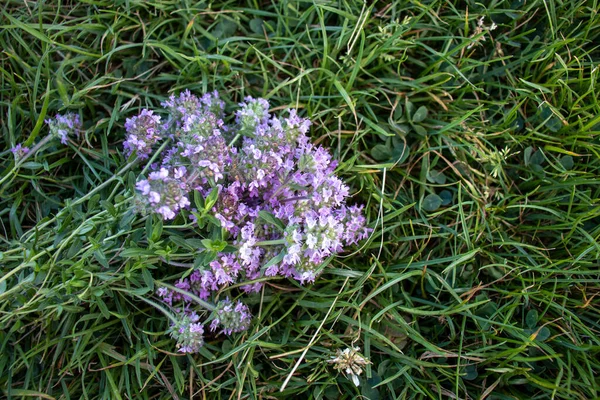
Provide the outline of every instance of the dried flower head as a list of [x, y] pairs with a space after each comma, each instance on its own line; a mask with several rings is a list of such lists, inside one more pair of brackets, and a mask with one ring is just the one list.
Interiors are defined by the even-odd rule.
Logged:
[[337, 349], [336, 356], [332, 356], [328, 362], [334, 364], [334, 369], [342, 372], [347, 378], [352, 380], [356, 387], [360, 385], [359, 377], [362, 373], [364, 367], [370, 363], [360, 352], [360, 347], [353, 347], [351, 348], [347, 348], [343, 350]]

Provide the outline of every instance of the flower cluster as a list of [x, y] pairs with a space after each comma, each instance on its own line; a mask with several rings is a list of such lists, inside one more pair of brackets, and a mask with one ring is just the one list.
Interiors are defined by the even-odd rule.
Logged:
[[180, 352], [187, 353], [197, 353], [204, 343], [203, 333], [204, 335], [204, 329], [201, 323], [198, 322], [200, 318], [197, 314], [192, 312], [193, 313], [181, 313], [178, 317], [177, 323], [172, 324], [171, 329], [171, 335], [177, 342], [177, 347]]
[[79, 115], [72, 113], [68, 113], [63, 115], [58, 114], [53, 118], [45, 120], [46, 124], [48, 124], [50, 132], [54, 137], [59, 138], [62, 144], [67, 144], [69, 137], [74, 135], [78, 138], [81, 128], [81, 124], [80, 120]]
[[49, 118], [44, 121], [47, 125], [49, 130], [49, 135], [41, 141], [34, 145], [31, 149], [21, 143], [17, 144], [10, 149], [13, 154], [16, 161], [18, 161], [30, 155], [39, 150], [42, 145], [53, 139], [59, 139], [62, 144], [66, 145], [70, 137], [74, 136], [79, 139], [82, 127], [79, 115], [72, 113], [65, 114], [56, 114], [54, 118]]
[[124, 143], [125, 154], [128, 156], [135, 150], [139, 158], [143, 159], [148, 158], [152, 151], [152, 146], [162, 138], [160, 131], [162, 127], [160, 124], [161, 119], [160, 116], [154, 115], [152, 111], [145, 109], [138, 115], [132, 118], [127, 119], [125, 123], [125, 127], [127, 134], [127, 138]]
[[234, 304], [228, 299], [220, 301], [215, 311], [215, 318], [211, 324], [211, 330], [215, 331], [219, 326], [223, 327], [222, 332], [229, 335], [235, 332], [242, 332], [248, 329], [252, 318], [248, 306], [239, 301]]
[[137, 182], [136, 187], [138, 191], [138, 208], [146, 211], [150, 210], [160, 214], [165, 220], [174, 219], [179, 210], [191, 205], [187, 197], [188, 186], [182, 179], [187, 172], [184, 166], [170, 170], [163, 168], [150, 174], [147, 180], [142, 180]]
[[[263, 99], [246, 98], [240, 105], [231, 124], [225, 122], [224, 104], [216, 92], [198, 97], [187, 91], [177, 96], [172, 96], [162, 104], [167, 113], [166, 123], [147, 109], [127, 121], [126, 154], [135, 150], [140, 158], [147, 158], [159, 139], [169, 139], [171, 145], [165, 151], [149, 176], [137, 183], [136, 204], [141, 211], [159, 213], [164, 220], [171, 220], [190, 207], [190, 196], [194, 191], [205, 197], [210, 193], [218, 193], [218, 198], [204, 210], [225, 234], [221, 239], [233, 245], [206, 259], [205, 266], [198, 268], [176, 283], [177, 291], [162, 289], [158, 294], [167, 304], [188, 309], [192, 301], [185, 291], [206, 301], [216, 292], [238, 282], [242, 290], [252, 293], [261, 289], [263, 278], [277, 275], [295, 279], [302, 283], [314, 281], [324, 264], [333, 256], [368, 236], [369, 231], [361, 206], [346, 205], [350, 189], [335, 173], [337, 163], [325, 148], [311, 144], [307, 134], [311, 123], [291, 109], [284, 118], [270, 115], [268, 102]], [[248, 329], [251, 316], [244, 303], [227, 301], [220, 302], [211, 325], [212, 332], [219, 326], [226, 335]], [[197, 222], [198, 213], [183, 212]]]

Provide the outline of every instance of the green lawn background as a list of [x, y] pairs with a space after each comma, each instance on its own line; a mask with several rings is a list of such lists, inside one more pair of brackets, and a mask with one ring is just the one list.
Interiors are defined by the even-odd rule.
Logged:
[[[600, 397], [600, 268], [599, 140], [600, 8], [598, 1], [553, 0], [425, 1], [149, 1], [4, 1], [0, 7], [0, 275], [0, 394], [9, 398], [224, 398], [349, 398], [590, 399]], [[136, 176], [116, 173], [124, 163], [121, 149], [124, 119], [186, 88], [199, 94], [217, 89], [231, 107], [248, 95], [268, 98], [276, 112], [293, 106], [313, 121], [312, 140], [331, 149], [356, 203], [364, 203], [374, 235], [359, 251], [334, 260], [314, 286], [281, 281], [250, 301], [256, 317], [248, 334], [212, 340], [198, 357], [177, 355], [163, 316], [126, 292], [151, 287], [154, 272], [142, 261], [124, 261], [118, 254], [141, 237], [148, 224], [127, 220], [124, 205]], [[86, 133], [77, 144], [49, 146], [16, 169], [10, 149], [18, 143], [33, 144], [48, 134], [43, 121], [58, 112], [80, 113]], [[358, 388], [326, 363], [337, 350], [356, 345], [371, 361]], [[114, 237], [93, 228], [100, 217], [112, 226]], [[166, 240], [149, 244], [164, 251], [176, 245]]]

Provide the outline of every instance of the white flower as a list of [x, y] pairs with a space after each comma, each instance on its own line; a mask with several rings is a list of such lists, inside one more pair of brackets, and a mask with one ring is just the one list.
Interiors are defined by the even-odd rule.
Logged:
[[352, 380], [354, 384], [358, 387], [360, 383], [359, 378], [363, 371], [363, 367], [371, 363], [360, 353], [360, 347], [345, 348], [342, 352], [339, 348], [336, 352], [336, 356], [332, 356], [328, 363], [334, 363], [334, 369], [343, 372], [346, 377]]

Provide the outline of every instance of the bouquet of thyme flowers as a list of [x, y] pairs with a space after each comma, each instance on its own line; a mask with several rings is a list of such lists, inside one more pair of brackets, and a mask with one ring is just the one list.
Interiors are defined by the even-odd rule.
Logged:
[[[246, 294], [260, 291], [265, 281], [276, 277], [293, 279], [302, 284], [313, 282], [332, 258], [346, 247], [357, 243], [369, 235], [362, 206], [348, 205], [349, 189], [335, 174], [336, 163], [325, 148], [311, 144], [307, 134], [311, 123], [292, 110], [282, 117], [270, 115], [268, 101], [247, 97], [229, 119], [225, 114], [225, 105], [216, 92], [198, 97], [187, 91], [165, 100], [163, 113], [145, 109], [125, 122], [126, 135], [124, 151], [129, 163], [112, 178], [97, 187], [88, 195], [71, 203], [71, 207], [79, 204], [134, 165], [142, 168], [129, 199], [118, 203], [133, 203], [133, 210], [126, 213], [123, 219], [135, 219], [135, 214], [142, 214], [148, 223], [171, 221], [170, 229], [185, 228], [185, 236], [198, 235], [185, 241], [188, 248], [193, 245], [194, 264], [177, 263], [168, 254], [161, 258], [163, 264], [187, 268], [174, 284], [158, 281], [156, 295], [163, 304], [131, 292], [163, 313], [171, 320], [170, 332], [180, 352], [197, 353], [204, 343], [205, 323], [208, 329], [229, 335], [249, 329], [252, 319], [250, 308], [240, 299]], [[31, 149], [20, 144], [12, 148], [17, 167], [52, 139], [59, 139], [64, 144], [79, 136], [81, 129], [79, 115], [69, 113], [46, 120], [51, 133]], [[53, 218], [64, 222], [68, 207]], [[100, 216], [96, 214], [93, 225], [100, 230]], [[103, 232], [113, 232], [109, 220]], [[42, 223], [42, 228], [50, 224], [54, 219]], [[52, 257], [59, 259], [60, 248]], [[90, 220], [79, 228], [93, 224]], [[236, 298], [223, 297], [224, 292]]]
[[[293, 109], [284, 118], [270, 115], [268, 102], [263, 99], [246, 98], [240, 105], [231, 124], [226, 124], [225, 105], [216, 92], [197, 97], [187, 91], [162, 103], [167, 113], [166, 119], [145, 108], [139, 115], [127, 120], [125, 126], [127, 134], [124, 146], [126, 155], [144, 160], [154, 154], [149, 175], [138, 178], [134, 202], [137, 211], [144, 214], [156, 213], [164, 220], [190, 219], [208, 236], [200, 241], [203, 247], [192, 271], [173, 285], [161, 286], [156, 293], [164, 303], [178, 312], [178, 316], [172, 319], [172, 333], [181, 352], [196, 352], [202, 346], [204, 329], [197, 311], [199, 305], [212, 311], [210, 329], [214, 331], [220, 328], [226, 335], [248, 329], [252, 318], [249, 309], [242, 301], [221, 300], [215, 307], [209, 301], [225, 287], [236, 284], [244, 292], [255, 292], [261, 289], [265, 277], [281, 276], [297, 280], [301, 283], [313, 282], [328, 261], [347, 246], [355, 244], [369, 234], [361, 206], [350, 206], [346, 204], [350, 189], [334, 173], [337, 164], [326, 149], [312, 144], [306, 135], [311, 121], [299, 117]], [[155, 148], [162, 142], [163, 151], [155, 154]]]

